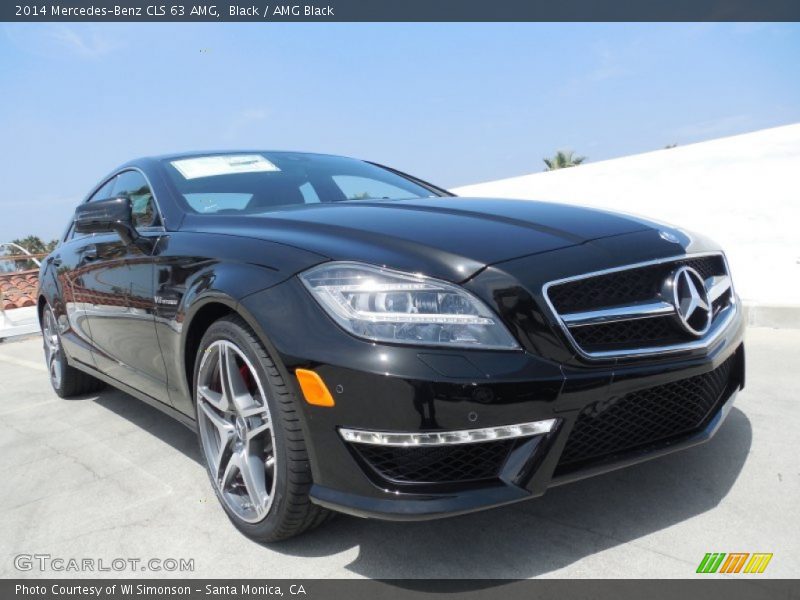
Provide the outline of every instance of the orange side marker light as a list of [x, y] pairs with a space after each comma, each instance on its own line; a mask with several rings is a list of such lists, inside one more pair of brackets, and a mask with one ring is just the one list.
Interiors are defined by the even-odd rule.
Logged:
[[331, 407], [335, 406], [335, 402], [330, 392], [321, 377], [314, 371], [303, 369], [296, 369], [296, 375], [304, 396], [307, 403], [311, 405], [326, 407]]

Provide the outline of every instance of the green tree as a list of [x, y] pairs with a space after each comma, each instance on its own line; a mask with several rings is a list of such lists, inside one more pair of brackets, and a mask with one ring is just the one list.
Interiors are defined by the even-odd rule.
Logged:
[[12, 240], [12, 243], [19, 245], [29, 252], [34, 254], [47, 253], [51, 252], [57, 244], [59, 240], [52, 240], [47, 243], [43, 242], [38, 236], [30, 235], [24, 238]]
[[588, 158], [584, 156], [576, 156], [573, 151], [569, 151], [557, 151], [556, 154], [549, 158], [544, 158], [543, 160], [546, 166], [546, 171], [550, 171], [565, 168], [576, 166], [581, 164]]

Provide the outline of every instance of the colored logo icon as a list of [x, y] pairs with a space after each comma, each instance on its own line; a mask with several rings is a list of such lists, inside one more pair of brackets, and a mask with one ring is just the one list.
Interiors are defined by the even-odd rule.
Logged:
[[759, 574], [764, 572], [774, 555], [770, 553], [706, 553], [704, 557], [697, 568], [696, 572], [706, 574], [716, 573], [721, 574], [736, 574], [740, 573], [751, 574]]

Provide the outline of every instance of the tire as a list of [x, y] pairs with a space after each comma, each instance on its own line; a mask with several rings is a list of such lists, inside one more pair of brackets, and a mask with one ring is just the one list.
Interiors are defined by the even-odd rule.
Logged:
[[49, 372], [51, 385], [58, 396], [62, 398], [68, 398], [93, 393], [103, 389], [106, 385], [101, 381], [69, 365], [63, 347], [55, 316], [49, 304], [44, 309], [42, 323], [43, 344], [46, 364]]
[[313, 504], [308, 497], [312, 479], [306, 447], [297, 412], [296, 399], [263, 346], [247, 323], [238, 316], [227, 316], [213, 323], [202, 338], [195, 362], [193, 385], [200, 448], [211, 484], [220, 503], [233, 524], [245, 535], [259, 542], [273, 542], [294, 537], [325, 522], [333, 513]]

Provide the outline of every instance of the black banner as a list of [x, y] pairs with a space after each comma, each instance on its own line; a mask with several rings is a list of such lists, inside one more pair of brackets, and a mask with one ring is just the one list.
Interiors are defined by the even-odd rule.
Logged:
[[6, 600], [14, 598], [73, 600], [92, 598], [103, 600], [133, 599], [142, 600], [162, 600], [166, 598], [181, 598], [185, 600], [214, 599], [232, 599], [265, 600], [269, 598], [282, 598], [302, 600], [395, 600], [399, 599], [426, 600], [448, 594], [470, 600], [547, 600], [591, 599], [596, 600], [684, 600], [697, 597], [706, 600], [773, 600], [779, 597], [788, 600], [800, 598], [800, 582], [788, 580], [765, 580], [754, 577], [749, 579], [661, 580], [385, 580], [158, 580], [104, 580], [96, 579], [74, 580], [2, 580], [0, 584], [0, 597]]
[[120, 22], [221, 21], [274, 22], [496, 22], [525, 21], [575, 22], [579, 21], [630, 22], [658, 21], [664, 22], [712, 21], [800, 21], [800, 3], [796, 0], [574, 0], [564, 1], [540, 0], [335, 0], [294, 3], [269, 2], [265, 0], [20, 0], [0, 3], [0, 20], [14, 22], [116, 21]]

